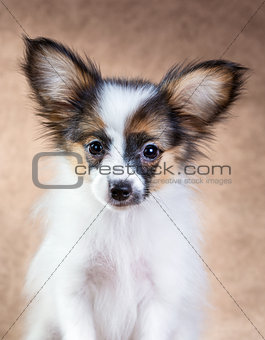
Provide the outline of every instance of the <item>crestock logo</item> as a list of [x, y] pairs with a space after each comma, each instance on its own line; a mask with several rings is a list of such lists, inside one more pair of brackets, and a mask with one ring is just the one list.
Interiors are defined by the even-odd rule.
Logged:
[[83, 160], [81, 155], [75, 152], [71, 152], [59, 151], [57, 152], [41, 152], [37, 154], [33, 157], [32, 164], [32, 178], [34, 185], [42, 189], [75, 189], [80, 187], [83, 183], [83, 176], [77, 176], [77, 182], [73, 184], [44, 184], [39, 181], [39, 162], [41, 158], [48, 157], [69, 157], [74, 158], [77, 162], [79, 164], [83, 164]]
[[[75, 189], [81, 187], [84, 180], [84, 176], [90, 175], [91, 168], [86, 164], [84, 164], [82, 156], [78, 153], [74, 152], [59, 151], [57, 152], [41, 152], [35, 155], [32, 161], [32, 179], [35, 186], [42, 189]], [[161, 178], [154, 179], [156, 182], [160, 181], [165, 184], [166, 183], [203, 184], [201, 183], [212, 184], [217, 184], [221, 185], [226, 184], [231, 184], [232, 182], [231, 178], [226, 179], [220, 178], [212, 178], [209, 176], [231, 176], [232, 171], [230, 165], [187, 165], [183, 167], [182, 172], [178, 171], [177, 175], [173, 171], [173, 165], [168, 165], [164, 162], [163, 164], [158, 166], [138, 167], [133, 167], [129, 165], [116, 165], [112, 166], [106, 165], [100, 165], [97, 169], [99, 174], [107, 176], [111, 174], [119, 176], [124, 174], [131, 175], [136, 174], [141, 175], [149, 173], [154, 176], [164, 175], [163, 177], [172, 177], [167, 179]], [[76, 163], [74, 170], [77, 180], [75, 183], [69, 184], [49, 184], [41, 183], [39, 179], [39, 160], [45, 157], [63, 157], [72, 158]], [[179, 179], [175, 177], [179, 175]], [[203, 176], [205, 176], [205, 181], [203, 177]]]

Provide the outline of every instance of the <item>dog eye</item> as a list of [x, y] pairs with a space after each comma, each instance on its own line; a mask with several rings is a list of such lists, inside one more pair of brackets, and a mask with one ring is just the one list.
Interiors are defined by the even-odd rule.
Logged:
[[159, 150], [156, 145], [151, 144], [146, 146], [143, 152], [143, 154], [145, 158], [153, 160], [154, 159], [158, 156], [159, 152]]
[[88, 148], [89, 152], [93, 155], [101, 155], [103, 152], [103, 144], [102, 146], [101, 142], [97, 141], [92, 141], [88, 146]]

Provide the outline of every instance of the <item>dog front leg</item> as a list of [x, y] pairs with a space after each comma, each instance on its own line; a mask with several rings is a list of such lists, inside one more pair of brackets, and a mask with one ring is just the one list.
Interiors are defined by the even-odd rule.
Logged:
[[71, 292], [67, 290], [61, 290], [57, 297], [57, 301], [59, 321], [60, 328], [63, 340], [95, 340], [96, 338], [95, 330], [91, 308], [89, 298], [86, 296], [78, 295], [78, 293]]
[[169, 340], [172, 333], [174, 318], [175, 313], [173, 312], [172, 308], [161, 301], [153, 300], [154, 301], [149, 301], [146, 305], [142, 307], [140, 314], [140, 318], [138, 321], [138, 328], [136, 334], [135, 340]]

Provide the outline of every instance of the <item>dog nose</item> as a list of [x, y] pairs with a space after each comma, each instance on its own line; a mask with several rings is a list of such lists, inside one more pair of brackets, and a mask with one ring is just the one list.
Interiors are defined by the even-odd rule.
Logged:
[[123, 201], [127, 200], [130, 196], [132, 192], [132, 188], [130, 184], [126, 182], [119, 182], [115, 184], [114, 185], [111, 189], [111, 194], [112, 198], [118, 201]]

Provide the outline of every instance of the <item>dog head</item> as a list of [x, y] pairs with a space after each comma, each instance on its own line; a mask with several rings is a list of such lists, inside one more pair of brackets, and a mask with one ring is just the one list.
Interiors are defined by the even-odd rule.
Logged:
[[[194, 158], [198, 150], [198, 144], [211, 135], [213, 124], [225, 117], [228, 108], [238, 96], [243, 82], [243, 77], [246, 69], [239, 65], [228, 61], [217, 60], [172, 67], [158, 85], [142, 80], [113, 79], [103, 78], [97, 66], [89, 59], [84, 60], [71, 50], [61, 44], [45, 38], [31, 39], [25, 38], [26, 52], [23, 67], [39, 106], [39, 115], [56, 147], [62, 150], [80, 152], [89, 169], [88, 180], [97, 199], [117, 207], [122, 207], [140, 203], [155, 190], [159, 190], [165, 181], [161, 180], [173, 174], [179, 166]], [[173, 168], [169, 173], [164, 171], [164, 166]]]

